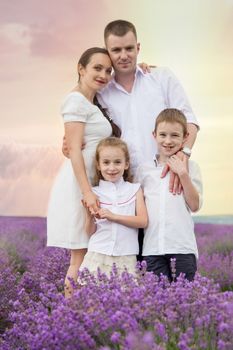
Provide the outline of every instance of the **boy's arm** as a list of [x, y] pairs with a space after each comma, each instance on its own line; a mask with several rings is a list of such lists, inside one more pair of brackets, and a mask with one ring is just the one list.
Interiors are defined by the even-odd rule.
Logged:
[[185, 161], [180, 160], [177, 155], [173, 155], [173, 156], [169, 158], [168, 162], [167, 162], [172, 171], [178, 175], [183, 188], [184, 197], [187, 204], [192, 212], [196, 212], [199, 208], [200, 207], [199, 198], [199, 194], [197, 190], [193, 184], [190, 177], [185, 164]]
[[148, 223], [148, 218], [146, 206], [144, 200], [142, 189], [140, 188], [137, 193], [136, 196], [136, 215], [132, 216], [126, 215], [121, 215], [113, 213], [107, 209], [103, 208], [99, 210], [98, 215], [101, 219], [106, 219], [110, 221], [130, 227], [135, 228], [146, 228]]

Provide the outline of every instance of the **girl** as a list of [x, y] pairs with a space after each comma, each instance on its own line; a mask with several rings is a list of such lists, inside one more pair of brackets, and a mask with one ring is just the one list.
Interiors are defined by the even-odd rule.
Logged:
[[[47, 218], [47, 245], [71, 249], [71, 259], [65, 282], [65, 295], [68, 297], [72, 292], [72, 287], [70, 283], [70, 278], [76, 280], [78, 270], [85, 254], [89, 238], [84, 229], [85, 215], [85, 210], [81, 202], [82, 199], [86, 207], [96, 211], [99, 205], [97, 195], [91, 190], [91, 183], [94, 173], [93, 162], [96, 146], [101, 139], [112, 134], [112, 129], [109, 121], [104, 116], [100, 109], [96, 105], [96, 93], [108, 83], [111, 78], [112, 66], [107, 50], [101, 48], [95, 47], [87, 50], [83, 53], [78, 63], [78, 73], [79, 79], [78, 83], [75, 87], [67, 96], [63, 104], [61, 112], [65, 123], [65, 135], [70, 158], [66, 160], [58, 176], [52, 189]], [[85, 142], [85, 148], [81, 147]]]
[[91, 235], [88, 246], [88, 251], [84, 258], [83, 263], [79, 269], [88, 268], [90, 272], [96, 272], [98, 268], [109, 274], [112, 268], [113, 263], [115, 263], [120, 273], [126, 268], [131, 273], [135, 273], [136, 257], [138, 253], [138, 228], [146, 228], [148, 221], [147, 212], [141, 188], [139, 183], [131, 183], [129, 153], [126, 143], [121, 140], [114, 137], [107, 137], [98, 144], [95, 157], [96, 166], [95, 183], [98, 185], [91, 190], [98, 196], [100, 203], [100, 208], [94, 212], [89, 210], [86, 211], [86, 232]]

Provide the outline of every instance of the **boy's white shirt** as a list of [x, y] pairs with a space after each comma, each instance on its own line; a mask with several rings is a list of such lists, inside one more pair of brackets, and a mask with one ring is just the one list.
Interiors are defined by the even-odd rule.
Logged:
[[[148, 227], [144, 231], [143, 256], [153, 255], [176, 254], [184, 254], [193, 253], [198, 259], [198, 253], [194, 229], [194, 225], [190, 210], [185, 201], [183, 194], [179, 195], [174, 195], [169, 192], [169, 186], [170, 172], [163, 178], [160, 177], [163, 167], [159, 165], [156, 161], [151, 161], [139, 166], [136, 173], [135, 181], [140, 182], [144, 193], [145, 201], [148, 213], [149, 221]], [[201, 175], [199, 167], [196, 163], [190, 160], [189, 163], [189, 174], [193, 183], [199, 194], [199, 209], [202, 204], [202, 186]]]

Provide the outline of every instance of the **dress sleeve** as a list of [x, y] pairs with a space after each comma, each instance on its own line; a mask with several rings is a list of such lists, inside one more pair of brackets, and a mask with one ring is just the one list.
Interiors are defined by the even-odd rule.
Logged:
[[191, 180], [197, 191], [199, 195], [199, 211], [203, 203], [203, 187], [201, 173], [200, 168], [198, 164], [192, 161], [189, 161], [189, 172], [191, 179]]
[[61, 112], [64, 122], [64, 123], [69, 122], [86, 122], [88, 117], [89, 117], [90, 111], [90, 107], [87, 100], [81, 95], [77, 94], [72, 94], [68, 95], [63, 104], [61, 108]]

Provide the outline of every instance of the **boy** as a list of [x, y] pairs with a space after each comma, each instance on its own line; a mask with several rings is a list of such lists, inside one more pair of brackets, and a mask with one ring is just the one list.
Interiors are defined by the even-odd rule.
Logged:
[[[194, 225], [192, 220], [191, 213], [196, 211], [200, 208], [202, 200], [202, 187], [200, 171], [198, 165], [192, 161], [188, 161], [189, 171], [187, 171], [185, 160], [180, 160], [176, 153], [182, 151], [187, 154], [186, 150], [183, 146], [188, 136], [187, 123], [185, 116], [182, 112], [173, 108], [162, 110], [162, 112], [157, 117], [153, 134], [157, 145], [158, 153], [153, 161], [140, 166], [137, 171], [137, 180], [142, 184], [149, 218], [149, 224], [146, 230], [143, 245], [143, 255], [144, 259], [147, 263], [147, 270], [153, 272], [159, 276], [162, 274], [167, 276], [170, 281], [175, 279], [181, 273], [185, 274], [186, 278], [191, 281], [194, 277], [197, 269], [196, 260], [198, 256], [197, 246], [194, 231]], [[169, 192], [169, 173], [161, 179], [161, 171], [166, 163], [172, 171], [178, 175], [183, 189], [183, 193], [177, 196]]]

